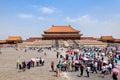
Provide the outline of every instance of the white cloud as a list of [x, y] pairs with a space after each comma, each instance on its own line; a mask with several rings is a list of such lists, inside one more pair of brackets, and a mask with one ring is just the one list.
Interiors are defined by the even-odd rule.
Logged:
[[39, 19], [37, 20], [43, 21], [41, 20], [45, 20], [45, 18], [41, 16], [37, 18]]
[[27, 14], [21, 13], [17, 15], [19, 16], [17, 17], [27, 19], [33, 18], [33, 15], [31, 14]]
[[76, 22], [78, 20], [74, 19], [69, 18], [71, 17], [66, 17], [66, 21], [69, 22]]
[[55, 8], [45, 7], [41, 7], [39, 10], [43, 13], [50, 14], [55, 12]]
[[73, 24], [76, 25], [76, 29], [78, 29], [82, 31], [83, 36], [88, 36], [99, 37], [103, 35], [108, 35], [109, 36], [110, 35], [114, 37], [115, 38], [120, 38], [120, 30], [119, 32], [120, 28], [120, 17], [119, 19], [117, 15], [117, 17], [113, 16], [111, 16], [111, 17], [106, 19], [106, 18], [101, 19], [95, 18], [91, 16], [87, 15], [84, 15], [76, 18], [66, 17], [65, 21], [66, 19], [66, 23], [67, 22], [73, 25]]
[[78, 22], [82, 23], [83, 24], [94, 24], [98, 22], [99, 21], [92, 18], [88, 15], [84, 15], [78, 18]]
[[73, 18], [73, 19], [69, 17], [66, 17], [66, 21], [69, 22], [73, 22], [78, 23], [84, 25], [89, 25], [94, 24], [98, 22], [98, 20], [93, 19], [88, 15], [84, 15], [77, 18]]

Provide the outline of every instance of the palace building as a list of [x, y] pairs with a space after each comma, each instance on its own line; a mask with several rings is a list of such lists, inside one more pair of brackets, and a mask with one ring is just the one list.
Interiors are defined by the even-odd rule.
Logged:
[[101, 36], [99, 40], [105, 42], [114, 42], [116, 40], [111, 36]]
[[15, 44], [13, 43], [21, 43], [22, 41], [22, 37], [20, 36], [8, 36], [7, 41], [6, 39], [7, 43]]
[[0, 44], [6, 44], [8, 42], [5, 40], [0, 40]]
[[75, 29], [72, 27], [70, 26], [72, 25], [64, 26], [57, 26], [51, 25], [53, 26], [49, 29], [44, 31], [44, 34], [42, 34], [43, 38], [43, 40], [61, 40], [61, 39], [63, 40], [67, 40], [71, 39], [72, 40], [76, 40], [74, 39], [80, 40], [80, 39], [82, 35], [81, 33], [80, 35], [80, 31]]

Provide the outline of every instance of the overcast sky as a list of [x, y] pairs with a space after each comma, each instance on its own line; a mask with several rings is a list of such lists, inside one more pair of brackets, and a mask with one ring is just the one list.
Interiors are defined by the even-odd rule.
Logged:
[[78, 30], [80, 30], [83, 35], [84, 36], [95, 37], [99, 37], [103, 35], [111, 35], [115, 38], [120, 38], [120, 0], [0, 0], [0, 39], [5, 39], [9, 36], [22, 36], [24, 40], [25, 39], [31, 37], [40, 37], [44, 30], [48, 29], [49, 28], [53, 25], [70, 25], [74, 28]]

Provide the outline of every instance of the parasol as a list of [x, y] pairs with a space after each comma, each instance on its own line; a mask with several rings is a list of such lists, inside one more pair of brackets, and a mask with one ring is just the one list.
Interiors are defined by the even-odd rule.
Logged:
[[113, 59], [116, 61], [120, 60], [116, 57]]
[[101, 53], [102, 56], [106, 55], [104, 54], [106, 53]]
[[107, 61], [103, 61], [103, 63], [107, 64]]
[[74, 50], [68, 50], [65, 52], [70, 53], [74, 52], [72, 51]]
[[79, 63], [79, 61], [77, 60], [75, 60], [74, 63]]
[[86, 61], [86, 60], [90, 60], [89, 59], [85, 57], [81, 58]]
[[31, 58], [31, 61], [35, 62], [37, 61], [33, 58]]
[[114, 74], [119, 74], [119, 72], [118, 68], [114, 68], [113, 71]]
[[85, 53], [88, 55], [90, 55], [90, 52]]

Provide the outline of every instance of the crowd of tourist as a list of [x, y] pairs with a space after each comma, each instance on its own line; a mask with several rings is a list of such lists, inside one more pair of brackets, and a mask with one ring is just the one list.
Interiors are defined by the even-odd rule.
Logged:
[[33, 67], [37, 66], [35, 67], [44, 66], [45, 61], [43, 60], [45, 59], [40, 57], [40, 59], [38, 56], [35, 60], [35, 58], [30, 58], [32, 59], [28, 61], [22, 60], [24, 61], [20, 61], [19, 58], [16, 62], [16, 68], [20, 70], [18, 71], [25, 71], [26, 69], [30, 69], [31, 67], [35, 68]]
[[[56, 76], [59, 76], [61, 71], [68, 72], [74, 72], [78, 71], [81, 73], [79, 74], [82, 78], [84, 72], [86, 72], [86, 76], [89, 77], [90, 77], [90, 74], [94, 74], [94, 71], [97, 75], [97, 73], [101, 73], [101, 76], [104, 77], [107, 75], [112, 75], [113, 79], [114, 80], [118, 80], [119, 69], [118, 68], [117, 63], [119, 59], [120, 61], [120, 57], [119, 52], [120, 48], [119, 46], [115, 46], [111, 45], [113, 46], [101, 47], [93, 47], [83, 46], [76, 48], [68, 48], [66, 52], [67, 53], [63, 55], [62, 52], [63, 50], [64, 52], [64, 48], [56, 50], [54, 50], [56, 53], [56, 59], [60, 60], [59, 61], [56, 65], [54, 60], [52, 61], [50, 67], [51, 65], [51, 71], [56, 72]], [[40, 57], [41, 58], [37, 57], [36, 59], [32, 59], [26, 62], [25, 60], [20, 63], [20, 62], [18, 59], [16, 62], [16, 67], [21, 71], [25, 71], [26, 69], [30, 69], [32, 67], [39, 66], [43, 66], [44, 64], [44, 59]], [[32, 49], [30, 48], [30, 50], [34, 50]], [[51, 49], [52, 48], [48, 49], [51, 50]], [[46, 55], [46, 53], [43, 54]], [[41, 50], [43, 49], [38, 49]], [[26, 49], [25, 52], [27, 51]]]
[[98, 72], [102, 74], [103, 76], [101, 77], [105, 77], [105, 75], [112, 75], [113, 79], [113, 80], [117, 80], [118, 74], [119, 72], [117, 64], [118, 60], [120, 60], [120, 56], [118, 52], [119, 49], [120, 51], [120, 47], [116, 46], [109, 46], [101, 48], [97, 47], [86, 47], [82, 46], [76, 49], [73, 48], [66, 51], [66, 55], [64, 56], [60, 55], [62, 54], [58, 52], [56, 54], [57, 59], [59, 57], [61, 58], [57, 65], [57, 67], [59, 70], [57, 72], [60, 70], [61, 71], [73, 71], [71, 72], [76, 71], [80, 71], [80, 75], [83, 76], [83, 74], [85, 71], [88, 78], [92, 72], [93, 74], [95, 71], [96, 75]]

